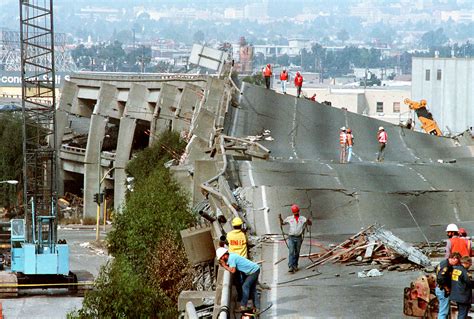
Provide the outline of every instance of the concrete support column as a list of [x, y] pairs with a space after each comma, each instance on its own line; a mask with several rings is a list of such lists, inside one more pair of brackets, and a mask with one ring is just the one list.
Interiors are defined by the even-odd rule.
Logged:
[[171, 85], [167, 83], [163, 83], [160, 92], [156, 105], [155, 112], [153, 118], [151, 122], [150, 131], [150, 140], [149, 144], [151, 145], [158, 135], [162, 133], [171, 129], [173, 120], [175, 116], [175, 111], [177, 108], [177, 97], [179, 94], [179, 90], [177, 86]]
[[84, 217], [96, 217], [96, 203], [93, 202], [95, 192], [99, 192], [99, 182], [102, 177], [102, 169], [98, 170], [98, 165], [100, 158], [101, 151], [99, 149], [105, 135], [106, 126], [108, 121], [107, 116], [102, 115], [107, 113], [107, 109], [111, 106], [111, 102], [115, 99], [116, 89], [113, 85], [103, 84], [101, 87], [99, 94], [99, 98], [94, 108], [93, 114], [91, 115], [89, 132], [85, 156], [84, 171], [84, 209], [83, 213]]
[[125, 168], [130, 158], [135, 130], [137, 122], [136, 116], [144, 106], [148, 104], [148, 99], [149, 91], [144, 85], [133, 84], [131, 88], [125, 108], [124, 115], [120, 121], [119, 131], [115, 161], [114, 186], [114, 208], [116, 212], [120, 212], [124, 203], [126, 191], [126, 175]]
[[58, 152], [57, 161], [57, 171], [58, 187], [57, 189], [60, 196], [64, 194], [64, 171], [62, 168], [62, 161], [59, 155], [61, 149], [62, 141], [64, 136], [65, 130], [68, 124], [68, 114], [70, 113], [72, 106], [77, 100], [78, 88], [76, 84], [68, 81], [66, 81], [62, 90], [61, 98], [59, 103], [57, 106], [55, 115], [56, 119], [56, 151]]

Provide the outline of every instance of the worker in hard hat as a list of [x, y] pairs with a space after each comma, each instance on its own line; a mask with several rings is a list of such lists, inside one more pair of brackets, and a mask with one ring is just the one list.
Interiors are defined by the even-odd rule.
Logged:
[[385, 130], [384, 131], [384, 127], [380, 126], [377, 133], [377, 138], [379, 145], [379, 151], [377, 157], [377, 162], [383, 162], [384, 158], [384, 151], [388, 140], [388, 136]]
[[303, 80], [303, 78], [300, 72], [296, 72], [296, 75], [294, 79], [294, 84], [296, 88], [297, 92], [297, 98], [299, 98], [301, 94], [302, 90]]
[[445, 257], [448, 258], [448, 257], [451, 253], [456, 252], [460, 253], [461, 256], [470, 256], [470, 251], [466, 242], [466, 241], [458, 236], [459, 230], [456, 224], [449, 224], [446, 229], [446, 231], [448, 238], [447, 242], [446, 247]]
[[287, 84], [289, 80], [289, 76], [288, 72], [285, 67], [280, 74], [281, 87], [283, 95], [284, 94], [286, 94], [286, 90]]
[[258, 283], [258, 278], [260, 271], [260, 267], [257, 263], [250, 261], [250, 260], [235, 253], [229, 252], [225, 247], [221, 247], [216, 250], [216, 256], [221, 266], [233, 274], [237, 272], [241, 272], [243, 276], [242, 287], [242, 298], [240, 301], [240, 311], [245, 311], [250, 309], [248, 306], [248, 301], [252, 300], [256, 312], [258, 312], [259, 306], [260, 305], [256, 287]]
[[354, 143], [354, 136], [352, 130], [349, 128], [347, 128], [346, 131], [346, 136], [347, 154], [347, 163], [350, 163], [352, 155], [352, 150]]
[[229, 248], [229, 252], [236, 253], [243, 257], [248, 258], [247, 245], [247, 238], [245, 234], [242, 229], [243, 222], [241, 218], [235, 217], [232, 221], [233, 230], [227, 233], [227, 240]]
[[453, 267], [459, 265], [462, 256], [458, 253], [452, 253], [448, 258], [441, 261], [436, 268], [436, 283], [435, 294], [438, 299], [439, 308], [438, 313], [438, 318], [446, 319], [448, 315], [449, 311], [449, 304], [450, 300], [449, 296], [451, 291], [451, 276], [453, 271]]
[[467, 316], [471, 308], [472, 298], [472, 289], [474, 289], [474, 281], [469, 274], [469, 270], [472, 265], [472, 259], [468, 256], [463, 256], [460, 261], [460, 265], [454, 266], [451, 277], [451, 288], [450, 301], [456, 302], [458, 310], [458, 314], [457, 318], [461, 319], [472, 318]]
[[[243, 220], [239, 217], [235, 217], [231, 222], [233, 230], [227, 233], [226, 239], [228, 244], [228, 252], [235, 253], [243, 257], [248, 258], [247, 245], [247, 238], [246, 234], [242, 231]], [[236, 272], [233, 277], [233, 284], [236, 288], [237, 294], [237, 300], [239, 303], [242, 298], [242, 290], [243, 276], [240, 272]]]
[[267, 89], [270, 89], [271, 80], [272, 72], [271, 65], [269, 64], [267, 64], [263, 71], [263, 76], [265, 80], [265, 84]]
[[291, 206], [292, 216], [288, 216], [283, 221], [281, 214], [279, 216], [280, 225], [289, 225], [288, 236], [288, 245], [289, 253], [288, 262], [289, 272], [292, 273], [296, 272], [298, 269], [298, 264], [300, 253], [301, 246], [303, 241], [303, 235], [306, 225], [312, 226], [312, 221], [300, 215], [300, 209], [298, 205], [295, 204]]
[[470, 256], [474, 256], [474, 254], [472, 248], [472, 243], [471, 238], [467, 236], [467, 232], [465, 228], [459, 228], [459, 230], [458, 234], [460, 238], [466, 241], [468, 248], [468, 249], [470, 252]]
[[340, 141], [340, 163], [345, 163], [346, 161], [347, 145], [347, 141], [346, 126], [345, 128], [344, 126], [340, 128], [340, 135], [339, 133]]

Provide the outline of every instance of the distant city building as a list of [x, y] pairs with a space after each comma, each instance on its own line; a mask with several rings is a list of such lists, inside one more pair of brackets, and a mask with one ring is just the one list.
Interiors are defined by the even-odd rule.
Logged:
[[414, 100], [426, 99], [430, 110], [442, 131], [445, 132], [449, 129], [453, 134], [462, 132], [474, 125], [474, 58], [413, 58], [412, 63], [412, 96]]
[[265, 57], [270, 56], [280, 56], [286, 54], [289, 56], [295, 56], [299, 55], [302, 49], [307, 49], [307, 50], [311, 49], [311, 43], [309, 39], [295, 38], [288, 40], [288, 45], [276, 45], [272, 44], [258, 45], [254, 45], [255, 54], [262, 53]]
[[260, 20], [263, 18], [267, 18], [267, 11], [268, 7], [266, 3], [262, 2], [263, 3], [254, 3], [244, 6], [244, 18], [251, 20]]
[[226, 8], [224, 11], [224, 18], [227, 19], [243, 19], [244, 17], [244, 10], [232, 8]]
[[[332, 107], [343, 108], [347, 109], [348, 111], [364, 115], [398, 125], [401, 122], [405, 122], [413, 116], [408, 107], [403, 102], [405, 98], [411, 98], [410, 86], [387, 86], [367, 88], [359, 88], [305, 87], [303, 84], [303, 92], [304, 96], [309, 97], [316, 93], [316, 101], [321, 103], [326, 102], [330, 102]], [[295, 94], [296, 90], [293, 88], [288, 88], [288, 94]], [[278, 92], [279, 88], [278, 81], [274, 81], [274, 87]], [[303, 75], [305, 82], [309, 75], [304, 73]], [[421, 127], [418, 122], [417, 127]]]

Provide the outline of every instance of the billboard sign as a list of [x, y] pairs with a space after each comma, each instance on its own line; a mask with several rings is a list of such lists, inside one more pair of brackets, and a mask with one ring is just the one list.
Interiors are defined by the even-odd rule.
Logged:
[[[0, 87], [21, 87], [21, 73], [18, 71], [6, 71], [0, 70]], [[55, 83], [58, 88], [63, 86], [64, 82], [65, 81], [70, 79], [70, 74], [65, 72], [57, 72], [55, 76]], [[43, 75], [42, 77], [43, 79], [47, 79], [47, 75]]]

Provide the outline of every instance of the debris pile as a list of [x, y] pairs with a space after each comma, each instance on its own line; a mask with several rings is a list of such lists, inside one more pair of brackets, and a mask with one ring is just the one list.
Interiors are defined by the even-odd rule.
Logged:
[[334, 263], [339, 262], [348, 265], [379, 265], [379, 269], [406, 271], [431, 266], [430, 260], [423, 252], [403, 241], [384, 228], [371, 225], [323, 254], [313, 254], [310, 256], [313, 263], [306, 268], [309, 269], [330, 262]]

